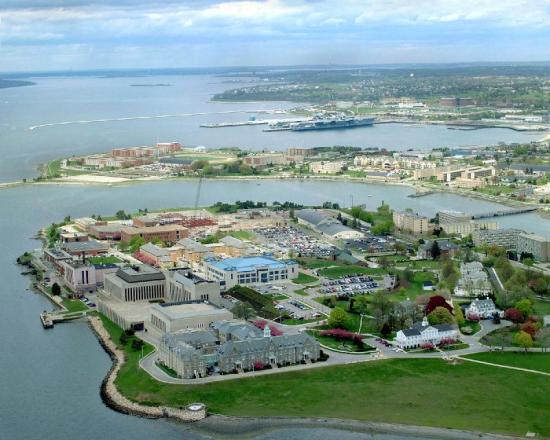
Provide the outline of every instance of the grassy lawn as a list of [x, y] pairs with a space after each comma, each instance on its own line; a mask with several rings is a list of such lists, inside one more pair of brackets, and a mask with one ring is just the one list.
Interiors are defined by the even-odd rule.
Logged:
[[323, 276], [330, 279], [336, 279], [345, 276], [353, 275], [357, 274], [378, 275], [386, 273], [387, 271], [381, 268], [370, 268], [361, 266], [351, 265], [339, 265], [332, 267], [324, 268], [319, 270], [319, 275]]
[[[474, 335], [475, 334], [479, 331], [481, 330], [481, 326], [479, 322], [477, 321], [470, 321], [466, 320], [464, 324], [465, 325], [460, 326], [460, 331], [464, 334]], [[473, 330], [472, 331], [471, 333], [465, 333], [461, 330], [465, 327], [469, 327]]]
[[[291, 372], [198, 385], [176, 385], [157, 382], [136, 365], [140, 354], [127, 347], [128, 358], [116, 381], [119, 390], [130, 399], [152, 405], [182, 406], [196, 401], [205, 403], [210, 412], [239, 416], [269, 416], [328, 417], [392, 423], [400, 423], [508, 434], [523, 435], [529, 430], [544, 436], [550, 436], [548, 379], [540, 375], [517, 372], [466, 362], [456, 365], [449, 365], [438, 359], [417, 359], [387, 360]], [[121, 329], [109, 322], [107, 327], [117, 341]]]
[[251, 240], [253, 237], [253, 233], [249, 231], [243, 230], [240, 230], [236, 231], [232, 231], [227, 234], [228, 235], [241, 240]]
[[61, 173], [61, 164], [62, 160], [60, 159], [56, 159], [58, 160], [54, 160], [47, 163], [45, 169], [45, 177], [48, 178], [52, 178], [59, 177]]
[[427, 281], [431, 281], [436, 285], [436, 278], [434, 274], [430, 272], [415, 272], [411, 282], [404, 280], [401, 282], [401, 286], [397, 292], [392, 293], [388, 295], [392, 300], [397, 301], [403, 301], [408, 298], [412, 300], [418, 296], [422, 294], [433, 294], [434, 292], [427, 291], [423, 291], [423, 283]]
[[334, 261], [326, 259], [306, 258], [300, 258], [298, 260], [301, 265], [307, 268], [311, 269], [324, 268], [334, 266], [338, 264], [334, 262]]
[[318, 281], [318, 278], [315, 277], [304, 273], [300, 271], [297, 278], [291, 281], [297, 284], [309, 284]]
[[123, 261], [121, 260], [115, 256], [96, 256], [94, 257], [89, 257], [88, 260], [91, 264], [111, 264], [120, 263]]
[[535, 370], [550, 373], [550, 353], [538, 353], [530, 352], [526, 353], [510, 352], [487, 352], [468, 355], [467, 357], [478, 360], [502, 365], [511, 366]]
[[408, 266], [412, 269], [440, 269], [441, 265], [441, 261], [431, 260], [413, 260], [408, 263]]
[[65, 298], [67, 299], [63, 299], [62, 304], [67, 308], [68, 312], [76, 312], [85, 311], [89, 309], [82, 301], [78, 300], [69, 299]]
[[539, 299], [535, 299], [534, 303], [534, 307], [536, 314], [540, 316], [545, 315], [550, 315], [550, 301], [543, 301]]
[[302, 296], [308, 296], [308, 294], [305, 289], [298, 289], [293, 292]]

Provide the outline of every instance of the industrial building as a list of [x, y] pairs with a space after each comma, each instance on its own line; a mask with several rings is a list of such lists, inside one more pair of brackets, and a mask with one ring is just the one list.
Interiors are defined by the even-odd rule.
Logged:
[[104, 281], [104, 290], [110, 295], [121, 301], [129, 302], [142, 301], [147, 301], [163, 299], [165, 294], [165, 275], [160, 271], [148, 265], [134, 265], [136, 266], [120, 268], [115, 273], [106, 275]]

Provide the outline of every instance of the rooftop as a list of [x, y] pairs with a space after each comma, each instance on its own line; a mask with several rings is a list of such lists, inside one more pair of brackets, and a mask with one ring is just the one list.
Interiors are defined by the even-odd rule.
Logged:
[[268, 267], [271, 269], [283, 269], [289, 264], [293, 264], [293, 261], [280, 261], [274, 258], [265, 256], [251, 256], [247, 257], [230, 258], [221, 260], [209, 259], [210, 264], [219, 269], [229, 271], [247, 272], [252, 271], [259, 267]]
[[145, 265], [135, 265], [121, 268], [117, 271], [116, 275], [125, 281], [129, 283], [163, 280], [165, 279], [164, 274], [160, 271], [151, 266]]
[[172, 320], [194, 317], [198, 315], [227, 315], [227, 309], [221, 309], [205, 303], [190, 303], [188, 304], [155, 304], [152, 306], [152, 310], [157, 312]]

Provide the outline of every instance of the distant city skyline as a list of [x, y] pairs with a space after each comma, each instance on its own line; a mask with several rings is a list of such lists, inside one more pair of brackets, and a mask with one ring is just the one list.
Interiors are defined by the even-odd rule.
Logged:
[[100, 0], [0, 0], [0, 72], [66, 70], [187, 67], [268, 66], [295, 65], [435, 63], [474, 62], [521, 62], [550, 61], [550, 0], [462, 0], [392, 0], [367, 2], [356, 0], [285, 1], [281, 0], [252, 1]]

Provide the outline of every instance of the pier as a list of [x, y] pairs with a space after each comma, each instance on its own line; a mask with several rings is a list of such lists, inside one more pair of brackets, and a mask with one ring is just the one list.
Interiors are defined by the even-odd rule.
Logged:
[[472, 215], [472, 219], [479, 219], [504, 216], [510, 215], [514, 215], [532, 212], [539, 209], [536, 207], [527, 207], [525, 208], [514, 209], [504, 210], [492, 211], [484, 213]]

